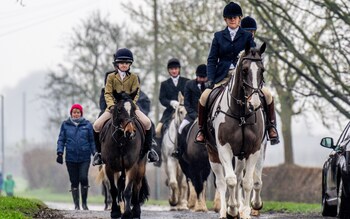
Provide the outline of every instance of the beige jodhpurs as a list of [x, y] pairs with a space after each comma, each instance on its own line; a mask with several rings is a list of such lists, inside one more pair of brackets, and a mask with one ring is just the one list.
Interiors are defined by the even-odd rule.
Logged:
[[[212, 90], [213, 89], [205, 89], [202, 94], [199, 100], [199, 103], [203, 106], [205, 106], [209, 95]], [[264, 86], [261, 90], [263, 93], [265, 97], [268, 106], [269, 105], [272, 103], [273, 98], [271, 93], [269, 89], [265, 87]], [[226, 77], [221, 81], [214, 85], [214, 88], [219, 86], [229, 81], [230, 80], [230, 76], [234, 74], [235, 72], [235, 70], [233, 69], [231, 70], [230, 70]]]
[[[110, 118], [111, 118], [112, 114], [110, 112], [106, 111], [94, 122], [93, 127], [94, 131], [96, 132], [100, 132], [102, 128], [102, 127], [106, 121]], [[138, 110], [135, 110], [136, 115], [140, 121], [144, 126], [146, 130], [149, 130], [151, 127], [151, 122], [149, 118], [141, 111], [137, 109]]]

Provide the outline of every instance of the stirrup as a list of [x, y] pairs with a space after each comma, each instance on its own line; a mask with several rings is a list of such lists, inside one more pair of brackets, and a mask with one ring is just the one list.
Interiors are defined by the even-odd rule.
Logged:
[[[206, 140], [204, 133], [205, 132], [201, 129], [199, 129], [196, 135], [194, 142], [197, 143], [201, 144], [205, 144]], [[198, 141], [197, 138], [200, 133], [202, 133], [203, 137], [203, 141]]]
[[[150, 151], [148, 151], [147, 158], [148, 162], [157, 162], [159, 161], [159, 157], [157, 153], [154, 149], [150, 149]], [[150, 158], [150, 156], [156, 156], [155, 157], [155, 158], [153, 157], [153, 159]]]
[[101, 154], [100, 153], [96, 153], [93, 158], [92, 166], [93, 165], [94, 166], [98, 165], [102, 165], [103, 163], [101, 156]]
[[171, 156], [177, 159], [180, 159], [181, 157], [179, 150], [176, 150], [172, 152]]

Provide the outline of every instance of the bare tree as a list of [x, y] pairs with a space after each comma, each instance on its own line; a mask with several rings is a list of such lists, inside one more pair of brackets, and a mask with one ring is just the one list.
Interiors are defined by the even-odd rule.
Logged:
[[45, 89], [45, 98], [50, 110], [50, 123], [59, 124], [67, 115], [67, 110], [71, 104], [77, 102], [82, 104], [86, 110], [84, 115], [91, 119], [95, 119], [99, 108], [98, 102], [100, 94], [100, 90], [104, 83], [103, 83], [105, 72], [112, 68], [113, 54], [122, 41], [122, 35], [117, 24], [111, 23], [109, 17], [102, 18], [99, 12], [95, 12], [79, 26], [74, 29], [67, 43], [67, 54], [65, 63], [61, 63], [53, 70], [49, 73]]

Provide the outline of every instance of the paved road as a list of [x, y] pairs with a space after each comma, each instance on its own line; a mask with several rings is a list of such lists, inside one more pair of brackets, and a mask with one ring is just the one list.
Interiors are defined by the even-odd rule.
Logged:
[[[201, 212], [181, 211], [170, 211], [170, 208], [165, 206], [142, 206], [142, 219], [218, 219], [219, 215], [212, 211], [205, 213]], [[106, 218], [110, 218], [110, 211], [103, 211], [104, 205], [96, 205], [88, 204], [90, 211], [78, 211], [74, 210], [73, 204], [62, 203], [58, 203], [46, 202], [49, 208], [54, 209], [60, 210], [60, 213], [66, 218], [76, 219], [80, 218], [89, 219]], [[319, 214], [289, 214], [271, 213], [267, 213], [269, 214], [264, 214], [258, 217], [252, 217], [252, 219], [315, 219], [332, 219], [327, 217], [323, 217]]]

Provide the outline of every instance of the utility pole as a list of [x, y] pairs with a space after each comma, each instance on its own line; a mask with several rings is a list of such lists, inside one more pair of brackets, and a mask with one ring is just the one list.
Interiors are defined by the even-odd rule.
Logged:
[[0, 98], [1, 96], [1, 141], [2, 157], [1, 170], [2, 174], [4, 174], [5, 166], [5, 158], [4, 141], [5, 136], [4, 133], [4, 97], [1, 93]]
[[22, 113], [23, 117], [22, 132], [22, 136], [23, 140], [22, 138], [23, 143], [26, 143], [26, 94], [27, 93], [23, 92], [23, 109]]

